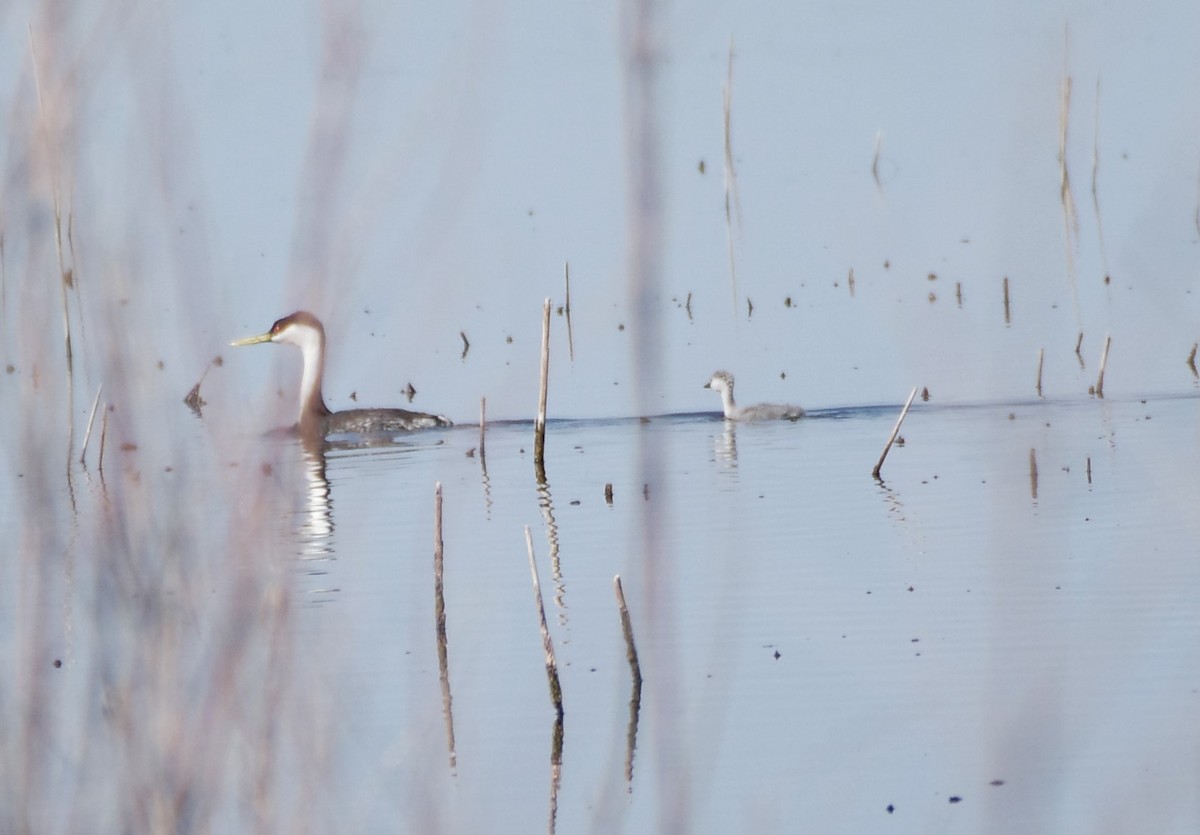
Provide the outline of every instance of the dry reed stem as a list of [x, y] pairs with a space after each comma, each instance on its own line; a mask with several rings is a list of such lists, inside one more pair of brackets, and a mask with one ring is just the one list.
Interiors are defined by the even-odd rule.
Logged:
[[1059, 152], [1060, 174], [1060, 199], [1062, 204], [1067, 242], [1068, 260], [1071, 264], [1071, 246], [1078, 236], [1078, 220], [1071, 186], [1067, 161], [1067, 151], [1069, 128], [1069, 116], [1071, 99], [1072, 79], [1069, 73], [1064, 72], [1062, 87], [1060, 109], [1060, 147]]
[[90, 411], [80, 456], [79, 461], [82, 466], [85, 462], [86, 454], [100, 398], [103, 388], [103, 384], [101, 384], [93, 401]]
[[882, 193], [883, 189], [879, 171], [879, 165], [883, 138], [883, 134], [882, 130], [877, 130], [873, 157], [871, 169], [872, 175], [879, 192]]
[[1009, 281], [1008, 277], [1005, 276], [1002, 281], [1003, 291], [1003, 300], [1005, 324], [1007, 325], [1011, 324], [1011, 311], [1010, 304]]
[[540, 377], [539, 400], [537, 416], [535, 426], [534, 461], [537, 466], [544, 467], [544, 452], [545, 428], [548, 392], [549, 354], [549, 339], [551, 308], [551, 301], [548, 297], [544, 302], [542, 330]]
[[1198, 347], [1200, 347], [1200, 344], [1194, 343], [1187, 357], [1186, 363], [1192, 371], [1194, 375], [1197, 375], [1197, 369], [1195, 361]]
[[564, 309], [567, 327], [569, 354], [569, 359], [572, 364], [574, 359], [573, 336], [573, 332], [571, 312], [570, 278], [569, 267], [569, 262], [565, 262], [564, 266], [565, 280], [565, 298]]
[[1106, 280], [1109, 274], [1108, 264], [1098, 193], [1099, 149], [1099, 127], [1100, 89], [1101, 83], [1098, 77], [1096, 83], [1093, 128], [1093, 143], [1091, 185], [1091, 192], [1094, 212], [1096, 219], [1097, 240], [1104, 269]]
[[547, 624], [534, 553], [530, 527], [526, 525], [524, 529], [536, 607], [545, 658], [545, 663], [551, 699], [560, 720], [564, 713], [561, 686], [558, 674], [555, 652]]
[[1039, 397], [1043, 397], [1042, 383], [1044, 360], [1044, 348], [1040, 348], [1038, 356], [1038, 365], [1037, 374], [1036, 391]]
[[879, 479], [882, 466], [899, 432], [902, 423], [918, 391], [917, 387], [914, 387], [901, 411], [882, 452], [872, 471], [873, 478]]
[[480, 421], [479, 428], [480, 432], [479, 439], [479, 452], [481, 459], [485, 456], [486, 428], [486, 397], [481, 397], [480, 404]]
[[108, 405], [106, 402], [103, 407], [101, 428], [98, 455], [97, 469], [99, 473], [103, 474], [103, 465], [108, 417]]
[[1099, 374], [1097, 383], [1095, 389], [1096, 396], [1103, 398], [1103, 391], [1106, 363], [1111, 343], [1111, 336], [1106, 334], [1105, 342], [1100, 361]]
[[734, 309], [736, 314], [738, 294], [739, 296], [736, 266], [734, 240], [734, 220], [740, 228], [741, 216], [731, 134], [731, 119], [734, 49], [734, 40], [731, 35], [729, 43], [727, 67], [727, 79], [723, 91], [724, 162], [725, 214], [727, 234], [727, 241]]

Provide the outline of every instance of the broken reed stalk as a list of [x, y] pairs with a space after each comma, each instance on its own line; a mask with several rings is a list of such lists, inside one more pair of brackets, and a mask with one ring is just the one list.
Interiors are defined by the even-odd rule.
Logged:
[[880, 474], [883, 463], [899, 432], [900, 427], [917, 393], [917, 387], [914, 387], [901, 411], [897, 421], [879, 458], [872, 472], [873, 477], [880, 478]]
[[535, 601], [545, 656], [545, 663], [551, 699], [560, 720], [564, 714], [561, 688], [553, 644], [548, 629], [535, 559], [530, 528], [525, 525], [525, 536], [534, 592]]
[[614, 589], [617, 601], [623, 633], [626, 642], [627, 652], [627, 659], [630, 665], [635, 684], [640, 686], [642, 679], [638, 657], [633, 635], [631, 621], [624, 595], [620, 575], [614, 575]]
[[1007, 276], [1003, 278], [1003, 292], [1004, 314], [1006, 326], [1011, 323], [1010, 308], [1009, 280]]
[[1043, 397], [1042, 382], [1044, 359], [1044, 348], [1039, 349], [1036, 391], [1038, 396]]
[[547, 405], [549, 361], [549, 338], [551, 307], [551, 301], [548, 297], [544, 302], [541, 353], [539, 403], [535, 426], [534, 461], [539, 467], [544, 465], [544, 454], [545, 426]]
[[1100, 363], [1098, 380], [1095, 389], [1096, 396], [1103, 398], [1103, 389], [1106, 363], [1111, 343], [1111, 335], [1106, 335], [1105, 342], [1101, 357]]
[[571, 314], [570, 280], [569, 269], [569, 262], [565, 262], [564, 266], [565, 276], [565, 300], [564, 309], [567, 327], [569, 352], [569, 359], [572, 364], [574, 359], [573, 340], [573, 332]]
[[90, 412], [84, 439], [82, 445], [81, 455], [79, 460], [81, 465], [85, 463], [86, 454], [91, 434], [93, 429], [94, 421], [103, 387], [101, 384], [94, 399]]
[[1196, 359], [1197, 350], [1200, 344], [1194, 343], [1187, 358], [1186, 363], [1195, 375], [1197, 374]]
[[448, 673], [448, 647], [446, 627], [443, 574], [444, 554], [442, 500], [442, 482], [436, 482], [434, 504], [434, 562], [435, 584], [435, 626], [443, 706], [445, 714], [450, 765], [452, 769], [456, 764], [456, 750], [452, 714], [452, 701]]

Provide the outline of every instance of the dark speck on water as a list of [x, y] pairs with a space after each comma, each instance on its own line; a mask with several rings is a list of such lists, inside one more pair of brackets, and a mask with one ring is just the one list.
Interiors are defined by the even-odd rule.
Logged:
[[961, 802], [962, 798], [958, 796], [951, 796], [948, 801], [952, 804], [956, 804]]

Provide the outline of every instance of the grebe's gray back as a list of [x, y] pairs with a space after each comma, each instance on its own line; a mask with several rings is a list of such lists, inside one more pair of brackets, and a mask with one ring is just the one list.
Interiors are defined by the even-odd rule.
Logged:
[[296, 345], [302, 351], [303, 363], [297, 430], [307, 437], [320, 437], [340, 433], [371, 434], [405, 432], [419, 429], [452, 426], [451, 422], [443, 416], [395, 408], [368, 408], [332, 412], [323, 401], [322, 387], [325, 357], [325, 333], [321, 322], [309, 312], [299, 311], [276, 321], [266, 333], [232, 341], [231, 345], [237, 347], [268, 342]]
[[722, 400], [724, 419], [739, 421], [772, 420], [789, 420], [794, 421], [804, 416], [804, 410], [798, 406], [782, 404], [769, 404], [765, 403], [747, 407], [737, 407], [734, 398], [734, 379], [732, 374], [726, 371], [720, 370], [715, 372], [704, 386], [720, 393]]

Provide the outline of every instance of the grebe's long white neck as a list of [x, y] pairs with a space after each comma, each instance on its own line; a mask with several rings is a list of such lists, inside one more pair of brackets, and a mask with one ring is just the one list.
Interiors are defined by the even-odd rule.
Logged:
[[299, 347], [302, 353], [303, 365], [299, 406], [298, 423], [303, 428], [314, 420], [329, 415], [330, 411], [324, 402], [322, 391], [325, 356], [325, 333], [321, 322], [313, 315], [304, 311], [299, 311], [276, 321], [267, 333], [234, 341], [231, 345], [240, 346], [270, 342], [290, 344]]
[[767, 420], [797, 420], [805, 415], [804, 410], [797, 406], [782, 404], [762, 404], [746, 407], [737, 407], [734, 398], [734, 382], [733, 375], [726, 371], [716, 371], [704, 387], [718, 391], [722, 396], [723, 415], [726, 420], [746, 421]]
[[298, 421], [303, 422], [306, 415], [329, 415], [330, 411], [324, 402], [322, 390], [325, 359], [325, 332], [320, 322], [310, 314], [300, 312], [276, 322], [271, 331], [271, 341], [295, 345], [301, 350], [303, 364]]
[[716, 371], [712, 376], [709, 382], [704, 386], [720, 393], [722, 400], [724, 416], [728, 419], [734, 419], [737, 413], [737, 409], [734, 398], [733, 390], [734, 382], [732, 374], [726, 371]]
[[441, 416], [399, 409], [357, 409], [333, 413], [325, 405], [322, 392], [325, 357], [325, 331], [320, 321], [309, 312], [299, 311], [276, 321], [267, 333], [233, 341], [231, 345], [240, 346], [271, 342], [295, 345], [301, 350], [303, 362], [298, 422], [297, 426], [302, 434], [310, 437], [342, 432], [363, 434], [401, 432], [417, 429], [451, 425], [450, 421]]

